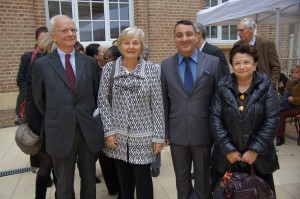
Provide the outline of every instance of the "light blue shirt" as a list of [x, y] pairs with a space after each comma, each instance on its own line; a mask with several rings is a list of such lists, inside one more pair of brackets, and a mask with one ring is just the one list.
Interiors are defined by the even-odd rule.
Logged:
[[[75, 58], [75, 50], [73, 49], [74, 50], [70, 53], [71, 57], [70, 58], [70, 62], [72, 66], [72, 68], [74, 72], [75, 77], [76, 77], [76, 73]], [[64, 68], [64, 69], [66, 68], [65, 63], [65, 56], [66, 52], [65, 54], [62, 50], [61, 51], [58, 47], [57, 50], [58, 53]]]
[[[198, 60], [197, 58], [198, 52], [197, 48], [191, 56], [190, 64], [193, 77], [193, 78], [194, 83], [197, 77], [198, 71]], [[178, 71], [181, 79], [184, 83], [184, 76], [185, 72], [186, 64], [183, 59], [184, 58], [183, 55], [178, 52]]]

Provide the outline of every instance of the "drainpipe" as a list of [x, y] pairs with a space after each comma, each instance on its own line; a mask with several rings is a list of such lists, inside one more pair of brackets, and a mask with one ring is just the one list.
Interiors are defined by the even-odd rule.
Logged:
[[295, 28], [294, 24], [290, 24], [290, 37], [289, 48], [289, 52], [288, 59], [289, 57], [288, 66], [288, 71], [290, 71], [290, 69], [292, 66], [293, 53], [294, 45], [293, 47], [294, 42], [294, 38]]

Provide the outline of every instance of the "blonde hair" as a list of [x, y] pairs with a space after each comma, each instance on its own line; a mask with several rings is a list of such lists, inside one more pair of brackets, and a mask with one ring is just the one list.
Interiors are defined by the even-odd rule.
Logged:
[[300, 71], [300, 65], [298, 65], [294, 64], [291, 69], [290, 72], [292, 73], [296, 70]]
[[57, 47], [57, 45], [52, 39], [50, 35], [52, 34], [49, 32], [45, 34], [41, 39], [39, 43], [39, 47], [43, 50], [42, 51], [49, 53], [53, 52]]
[[130, 38], [135, 37], [133, 36], [138, 36], [141, 43], [142, 48], [141, 49], [141, 54], [144, 54], [146, 43], [145, 45], [144, 38], [144, 34], [143, 30], [140, 29], [136, 27], [129, 27], [125, 29], [124, 29], [121, 33], [117, 41], [117, 45], [119, 49], [119, 50], [122, 54], [122, 51], [121, 46], [124, 40]]

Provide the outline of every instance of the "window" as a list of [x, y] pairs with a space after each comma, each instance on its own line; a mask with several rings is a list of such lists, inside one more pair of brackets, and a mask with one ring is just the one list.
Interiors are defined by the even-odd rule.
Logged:
[[[238, 35], [237, 34], [237, 25], [232, 25], [230, 26], [208, 26], [207, 29], [207, 39], [212, 42], [215, 43], [231, 43], [237, 40]], [[225, 2], [229, 0], [206, 0], [206, 7], [212, 7]]]
[[45, 0], [46, 2], [47, 17], [48, 21], [52, 16], [59, 14], [63, 14], [73, 18], [79, 30], [78, 33], [78, 40], [83, 43], [86, 44], [94, 42], [99, 42], [102, 44], [111, 44], [111, 41], [117, 39], [122, 30], [128, 27], [133, 25], [133, 0]]

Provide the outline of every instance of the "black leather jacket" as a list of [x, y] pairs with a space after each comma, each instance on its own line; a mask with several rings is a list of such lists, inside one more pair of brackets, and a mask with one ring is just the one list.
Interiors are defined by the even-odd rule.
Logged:
[[220, 81], [211, 106], [210, 127], [215, 143], [215, 145], [212, 156], [212, 168], [221, 173], [224, 173], [229, 164], [226, 158], [226, 154], [233, 151], [238, 151], [242, 154], [248, 150], [256, 151], [259, 154], [257, 159], [254, 163], [255, 169], [259, 170], [261, 174], [269, 174], [280, 168], [273, 141], [276, 135], [276, 130], [279, 119], [279, 101], [274, 90], [269, 78], [265, 74], [254, 72], [253, 81], [247, 106], [245, 107], [243, 115], [239, 112], [236, 89], [235, 90], [236, 80], [236, 76], [232, 74], [223, 77]]

